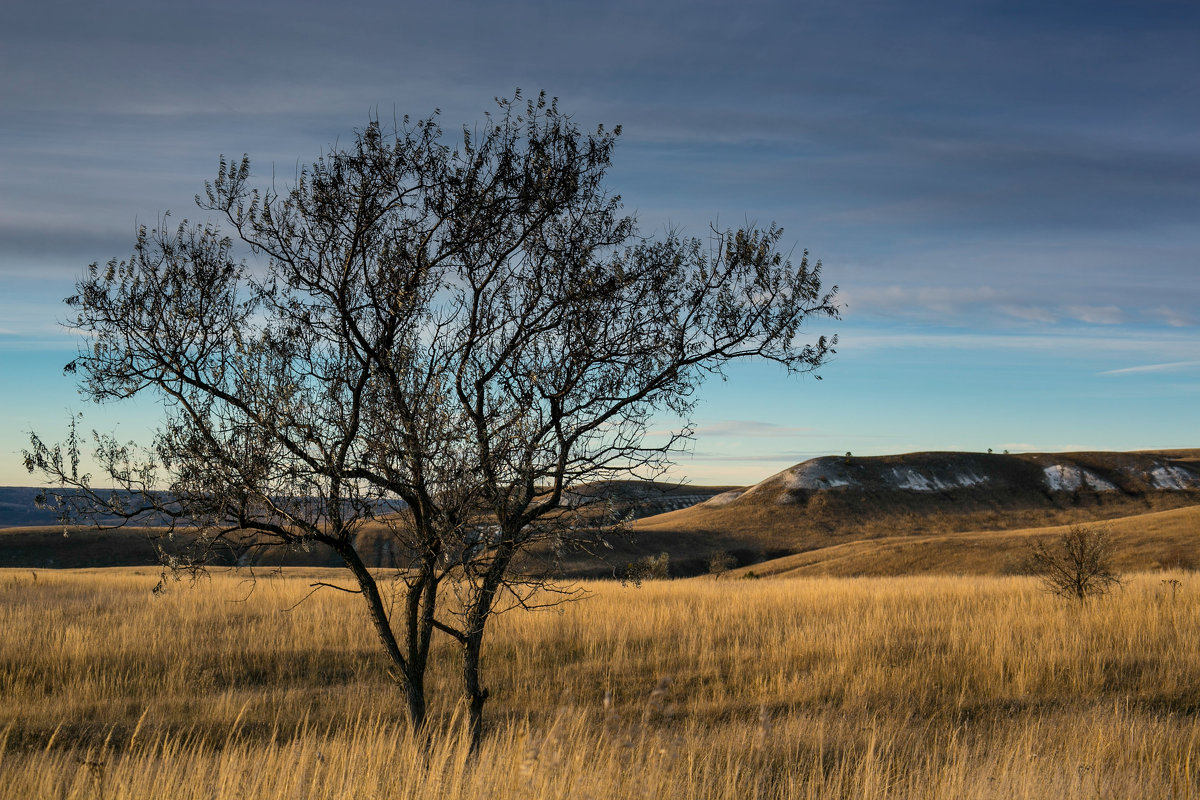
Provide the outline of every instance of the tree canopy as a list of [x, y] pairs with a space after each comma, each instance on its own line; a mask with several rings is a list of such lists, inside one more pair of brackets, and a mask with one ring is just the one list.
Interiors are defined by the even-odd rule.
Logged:
[[[215, 220], [140, 228], [131, 257], [91, 266], [68, 301], [84, 343], [71, 365], [86, 395], [103, 402], [148, 394], [162, 401], [164, 420], [155, 440], [143, 448], [98, 435], [97, 460], [114, 492], [100, 491], [79, 468], [79, 436], [51, 446], [34, 434], [26, 465], [75, 490], [59, 496], [77, 514], [104, 502], [103, 514], [186, 530], [197, 545], [180, 563], [201, 563], [213, 546], [328, 546], [347, 564], [419, 726], [425, 717], [424, 668], [434, 633], [449, 635], [462, 646], [464, 685], [476, 737], [486, 695], [479, 673], [486, 620], [505, 598], [520, 604], [531, 596], [513, 566], [520, 553], [582, 534], [563, 512], [572, 491], [598, 479], [659, 477], [693, 434], [689, 422], [663, 438], [649, 435], [658, 415], [688, 420], [703, 381], [735, 360], [767, 359], [791, 371], [812, 371], [828, 360], [837, 338], [802, 340], [807, 322], [838, 317], [833, 290], [823, 287], [820, 262], [789, 260], [778, 226], [714, 232], [704, 240], [671, 232], [645, 239], [604, 182], [620, 129], [584, 132], [544, 96], [524, 102], [518, 94], [453, 140], [433, 116], [386, 127], [374, 119], [345, 146], [334, 146], [284, 188], [254, 186], [249, 159], [225, 161], [196, 202]], [[355, 548], [355, 536], [368, 524], [387, 526], [402, 575], [399, 602], [392, 608]], [[446, 603], [444, 586], [453, 585], [458, 601]]]

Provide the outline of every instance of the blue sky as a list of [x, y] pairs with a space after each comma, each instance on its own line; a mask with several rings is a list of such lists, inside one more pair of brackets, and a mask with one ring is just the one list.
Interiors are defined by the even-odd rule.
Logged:
[[819, 453], [872, 454], [936, 449], [1057, 450], [1200, 446], [1200, 10], [1195, 2], [646, 2], [180, 2], [121, 0], [99, 3], [10, 0], [0, 12], [0, 474], [0, 484], [28, 484], [18, 455], [31, 428], [53, 436], [75, 409], [90, 423], [136, 439], [154, 426], [155, 408], [87, 407], [60, 371], [75, 343], [59, 325], [74, 281], [88, 263], [128, 255], [136, 224], [154, 222], [162, 211], [197, 219], [192, 197], [215, 172], [218, 155], [250, 155], [260, 177], [287, 176], [375, 113], [424, 115], [439, 107], [446, 128], [478, 120], [494, 96], [545, 89], [583, 124], [624, 125], [609, 182], [648, 233], [672, 225], [702, 236], [710, 224], [780, 223], [789, 242], [823, 260], [827, 281], [840, 285], [845, 321], [812, 332], [840, 334], [841, 348], [819, 382], [748, 364], [704, 389], [694, 455], [679, 470], [698, 482], [747, 483]]

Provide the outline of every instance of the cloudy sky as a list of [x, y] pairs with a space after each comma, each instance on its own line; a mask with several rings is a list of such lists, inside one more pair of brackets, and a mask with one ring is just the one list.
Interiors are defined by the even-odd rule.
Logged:
[[840, 285], [845, 321], [812, 331], [839, 334], [842, 346], [818, 382], [750, 364], [704, 390], [693, 457], [680, 461], [681, 474], [705, 483], [750, 483], [813, 455], [947, 449], [1063, 450], [1200, 446], [1200, 7], [1195, 1], [979, 2], [968, 1], [665, 2], [225, 2], [6, 0], [0, 17], [0, 484], [29, 484], [19, 457], [30, 429], [55, 437], [71, 411], [85, 411], [85, 422], [137, 439], [154, 426], [154, 406], [103, 408], [85, 405], [60, 369], [75, 347], [61, 301], [88, 263], [128, 255], [136, 224], [198, 216], [191, 198], [215, 172], [218, 156], [249, 154], [260, 177], [287, 176], [375, 114], [424, 116], [437, 107], [447, 128], [479, 120], [495, 96], [544, 89], [583, 125], [624, 125], [609, 182], [648, 233], [671, 225], [702, 236], [710, 224], [780, 223], [789, 243], [823, 260], [827, 281]]

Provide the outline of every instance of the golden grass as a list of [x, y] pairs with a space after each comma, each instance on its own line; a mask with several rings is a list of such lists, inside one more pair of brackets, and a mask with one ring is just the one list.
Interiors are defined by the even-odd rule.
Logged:
[[0, 571], [0, 732], [0, 796], [18, 798], [558, 798], [832, 798], [1199, 797], [1200, 577], [1181, 573], [1140, 574], [1112, 596], [1078, 605], [1045, 595], [1032, 578], [936, 578], [652, 581], [640, 589], [588, 583], [591, 598], [557, 610], [498, 617], [485, 653], [485, 676], [493, 691], [483, 751], [471, 765], [456, 730], [454, 654], [445, 642], [435, 651], [429, 686], [435, 697], [429, 745], [414, 742], [402, 720], [402, 697], [389, 682], [357, 597], [326, 591], [298, 605], [312, 579], [295, 572], [250, 584], [221, 575], [153, 596], [156, 573], [136, 570], [57, 572]]
[[[988, 530], [926, 536], [896, 536], [852, 541], [759, 563], [730, 573], [737, 578], [751, 571], [757, 577], [838, 576], [895, 576], [921, 574], [1000, 575], [1026, 571], [1030, 545], [1037, 539], [1061, 536], [1070, 525], [1008, 530]], [[1115, 565], [1119, 571], [1130, 571], [1200, 567], [1200, 505], [1095, 522], [1111, 531]]]

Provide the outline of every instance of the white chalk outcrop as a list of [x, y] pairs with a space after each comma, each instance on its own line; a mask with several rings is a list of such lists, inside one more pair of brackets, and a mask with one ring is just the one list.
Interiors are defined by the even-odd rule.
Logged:
[[1043, 469], [1045, 482], [1050, 491], [1063, 492], [1073, 492], [1085, 487], [1091, 490], [1101, 492], [1118, 491], [1117, 487], [1110, 482], [1087, 470], [1072, 464], [1054, 464]]
[[942, 476], [924, 473], [912, 468], [904, 467], [897, 467], [890, 470], [892, 482], [895, 488], [921, 492], [929, 492], [969, 487], [987, 482], [988, 478], [980, 476], [972, 472], [962, 472]]
[[1164, 490], [1181, 491], [1200, 488], [1200, 476], [1182, 467], [1175, 465], [1160, 465], [1151, 470], [1148, 477], [1151, 485], [1156, 489]]

